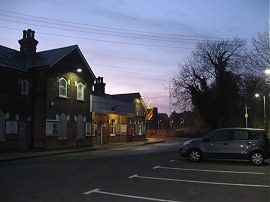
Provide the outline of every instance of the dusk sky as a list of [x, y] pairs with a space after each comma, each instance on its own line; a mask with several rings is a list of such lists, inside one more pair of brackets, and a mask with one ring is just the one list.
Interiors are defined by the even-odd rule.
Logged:
[[106, 94], [118, 94], [139, 92], [144, 98], [147, 106], [147, 99], [151, 100], [151, 106], [157, 107], [160, 113], [169, 113], [175, 109], [169, 105], [169, 94], [170, 80], [178, 69], [178, 64], [194, 50], [197, 42], [204, 40], [225, 40], [237, 37], [244, 39], [250, 43], [252, 37], [256, 37], [259, 32], [263, 32], [269, 24], [269, 0], [75, 0], [0, 0], [0, 45], [19, 50], [18, 40], [22, 38], [22, 30], [31, 29], [36, 32], [35, 38], [39, 41], [37, 52], [74, 45], [78, 45], [96, 77], [101, 76], [106, 84]]

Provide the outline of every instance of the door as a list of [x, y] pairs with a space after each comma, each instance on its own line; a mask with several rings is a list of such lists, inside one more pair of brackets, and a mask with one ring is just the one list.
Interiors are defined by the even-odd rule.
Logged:
[[19, 124], [18, 142], [19, 151], [20, 150], [27, 150], [28, 146], [28, 125], [26, 121], [20, 121]]
[[97, 125], [97, 144], [102, 144], [103, 142], [103, 133], [102, 129], [103, 123], [102, 121], [99, 121]]
[[251, 148], [254, 143], [255, 140], [249, 140], [248, 130], [234, 130], [233, 132], [232, 141], [230, 141], [230, 157], [233, 158], [240, 158], [245, 157], [248, 153], [248, 149]]
[[230, 153], [230, 149], [229, 146], [231, 133], [230, 130], [217, 130], [207, 136], [208, 137], [204, 139], [202, 144], [203, 144], [205, 156], [208, 157], [226, 158], [227, 154]]

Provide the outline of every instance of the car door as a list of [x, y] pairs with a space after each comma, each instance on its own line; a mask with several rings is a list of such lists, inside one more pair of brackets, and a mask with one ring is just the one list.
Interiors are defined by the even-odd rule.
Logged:
[[230, 138], [230, 130], [226, 130], [222, 129], [224, 130], [217, 130], [210, 134], [204, 139], [202, 145], [203, 143], [205, 157], [219, 158], [223, 158], [226, 154], [228, 151], [228, 142]]
[[229, 157], [232, 158], [241, 158], [246, 156], [248, 148], [252, 146], [253, 144], [253, 142], [251, 141], [249, 141], [249, 131], [245, 130], [238, 129], [240, 130], [234, 130], [232, 134], [232, 139], [230, 142], [229, 149], [230, 147], [229, 153]]

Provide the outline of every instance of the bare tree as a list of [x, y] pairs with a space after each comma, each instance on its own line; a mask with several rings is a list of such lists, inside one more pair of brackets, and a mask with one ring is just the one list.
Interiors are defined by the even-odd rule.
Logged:
[[244, 52], [245, 41], [237, 38], [232, 40], [220, 41], [209, 41], [198, 43], [197, 47], [185, 61], [179, 65], [179, 69], [174, 78], [173, 79], [173, 90], [174, 104], [181, 107], [191, 104], [200, 112], [205, 121], [213, 125], [217, 124], [222, 125], [228, 120], [222, 120], [221, 116], [225, 117], [225, 119], [231, 118], [226, 116], [229, 112], [235, 110], [232, 101], [233, 97], [238, 94], [238, 89], [237, 82], [239, 79], [239, 72], [242, 72], [244, 67], [243, 63], [245, 55]]
[[263, 33], [259, 33], [257, 37], [252, 39], [252, 41], [254, 49], [250, 52], [248, 54], [249, 63], [252, 68], [257, 74], [261, 75], [265, 69], [270, 67], [270, 53], [269, 30], [269, 26]]

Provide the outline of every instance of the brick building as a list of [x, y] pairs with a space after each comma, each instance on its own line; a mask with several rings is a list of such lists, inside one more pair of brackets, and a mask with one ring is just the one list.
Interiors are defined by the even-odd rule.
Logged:
[[77, 45], [40, 52], [35, 52], [38, 42], [35, 38], [35, 32], [29, 29], [23, 32], [23, 38], [19, 41], [20, 47], [20, 51], [8, 48], [0, 45], [0, 149], [17, 149], [24, 150], [39, 147], [76, 146], [97, 144], [101, 143], [123, 141], [127, 141], [129, 138], [128, 134], [143, 136], [145, 129], [145, 119], [146, 113], [144, 104], [139, 94], [127, 94], [132, 96], [131, 100], [124, 99], [125, 95], [115, 96], [105, 94], [105, 84], [102, 77], [96, 78], [89, 65]]

